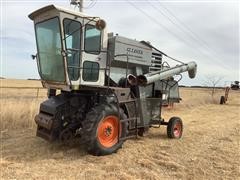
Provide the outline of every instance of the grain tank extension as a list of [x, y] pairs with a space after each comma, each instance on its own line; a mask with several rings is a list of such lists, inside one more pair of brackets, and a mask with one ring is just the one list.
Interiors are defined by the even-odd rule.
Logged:
[[[37, 125], [37, 136], [49, 141], [61, 141], [65, 143], [74, 138], [86, 145], [86, 150], [93, 155], [106, 155], [117, 151], [126, 139], [141, 136], [152, 127], [159, 127], [163, 125], [167, 125], [167, 135], [171, 138], [181, 138], [183, 126], [182, 121], [179, 117], [172, 117], [169, 121], [165, 121], [161, 115], [161, 107], [166, 104], [180, 101], [178, 86], [179, 79], [181, 80], [183, 72], [188, 72], [190, 78], [194, 78], [196, 74], [197, 66], [195, 62], [184, 63], [170, 57], [156, 48], [148, 42], [134, 40], [107, 32], [106, 22], [98, 17], [94, 16], [90, 16], [53, 5], [50, 5], [37, 10], [29, 15], [29, 18], [34, 21], [36, 35], [37, 53], [35, 57], [37, 61], [38, 69], [43, 86], [48, 89], [48, 99], [41, 103], [39, 112], [35, 118]], [[166, 60], [176, 62], [172, 67]]]

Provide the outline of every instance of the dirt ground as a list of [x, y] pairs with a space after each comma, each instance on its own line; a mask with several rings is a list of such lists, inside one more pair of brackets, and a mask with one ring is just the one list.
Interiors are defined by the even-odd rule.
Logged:
[[[167, 121], [172, 116], [177, 116], [181, 117], [184, 123], [184, 130], [183, 137], [179, 140], [171, 140], [166, 137], [166, 127], [163, 126], [159, 129], [152, 129], [143, 137], [126, 141], [121, 149], [116, 153], [111, 155], [99, 157], [92, 156], [87, 154], [79, 143], [76, 143], [68, 146], [55, 143], [51, 144], [39, 138], [35, 137], [35, 128], [10, 129], [1, 131], [1, 162], [0, 166], [2, 179], [104, 179], [239, 179], [240, 175], [240, 148], [239, 144], [240, 140], [240, 91], [230, 91], [229, 99], [226, 105], [219, 105], [218, 102], [221, 94], [225, 94], [223, 90], [219, 92], [213, 103], [209, 94], [209, 90], [199, 89], [191, 89], [183, 88], [181, 91], [183, 101], [172, 109], [164, 108], [164, 116]], [[8, 121], [3, 117], [0, 121]]]

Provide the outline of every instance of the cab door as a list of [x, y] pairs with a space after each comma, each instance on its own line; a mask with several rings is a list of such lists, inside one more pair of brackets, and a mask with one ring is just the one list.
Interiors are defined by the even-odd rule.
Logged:
[[66, 54], [66, 63], [67, 67], [68, 77], [71, 82], [72, 85], [79, 84], [80, 74], [80, 67], [79, 69], [81, 62], [81, 45], [82, 37], [81, 39], [82, 33], [82, 27], [81, 22], [73, 19], [68, 18], [64, 18], [63, 20], [64, 34]]
[[106, 58], [106, 52], [102, 52], [103, 48], [103, 30], [98, 30], [95, 25], [95, 22], [93, 22], [89, 23], [89, 20], [84, 22], [88, 22], [88, 23], [84, 25], [84, 30], [83, 37], [84, 35], [83, 44], [82, 61], [81, 68], [81, 84], [84, 85], [103, 86], [104, 84], [105, 78]]

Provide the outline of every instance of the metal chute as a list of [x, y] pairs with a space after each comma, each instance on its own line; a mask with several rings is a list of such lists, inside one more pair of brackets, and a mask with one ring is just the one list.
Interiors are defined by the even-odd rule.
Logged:
[[184, 72], [188, 71], [188, 74], [191, 79], [195, 78], [197, 70], [197, 64], [194, 62], [188, 62], [190, 63], [179, 65], [178, 65], [174, 67], [167, 68], [162, 70], [150, 73], [143, 75], [141, 75], [137, 76], [137, 81], [138, 85], [143, 86], [153, 83], [153, 82], [169, 78], [175, 75], [177, 75]]

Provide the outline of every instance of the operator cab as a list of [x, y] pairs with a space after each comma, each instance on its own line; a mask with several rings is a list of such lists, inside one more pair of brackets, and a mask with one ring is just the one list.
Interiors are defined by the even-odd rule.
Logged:
[[51, 89], [59, 89], [67, 91], [76, 90], [80, 89], [80, 85], [85, 86], [103, 86], [105, 81], [107, 38], [107, 32], [105, 28], [105, 22], [98, 17], [91, 17], [79, 12], [72, 11], [53, 5], [49, 5], [38, 10], [30, 14], [29, 18], [34, 21], [37, 47], [37, 58], [38, 70], [44, 87]]

